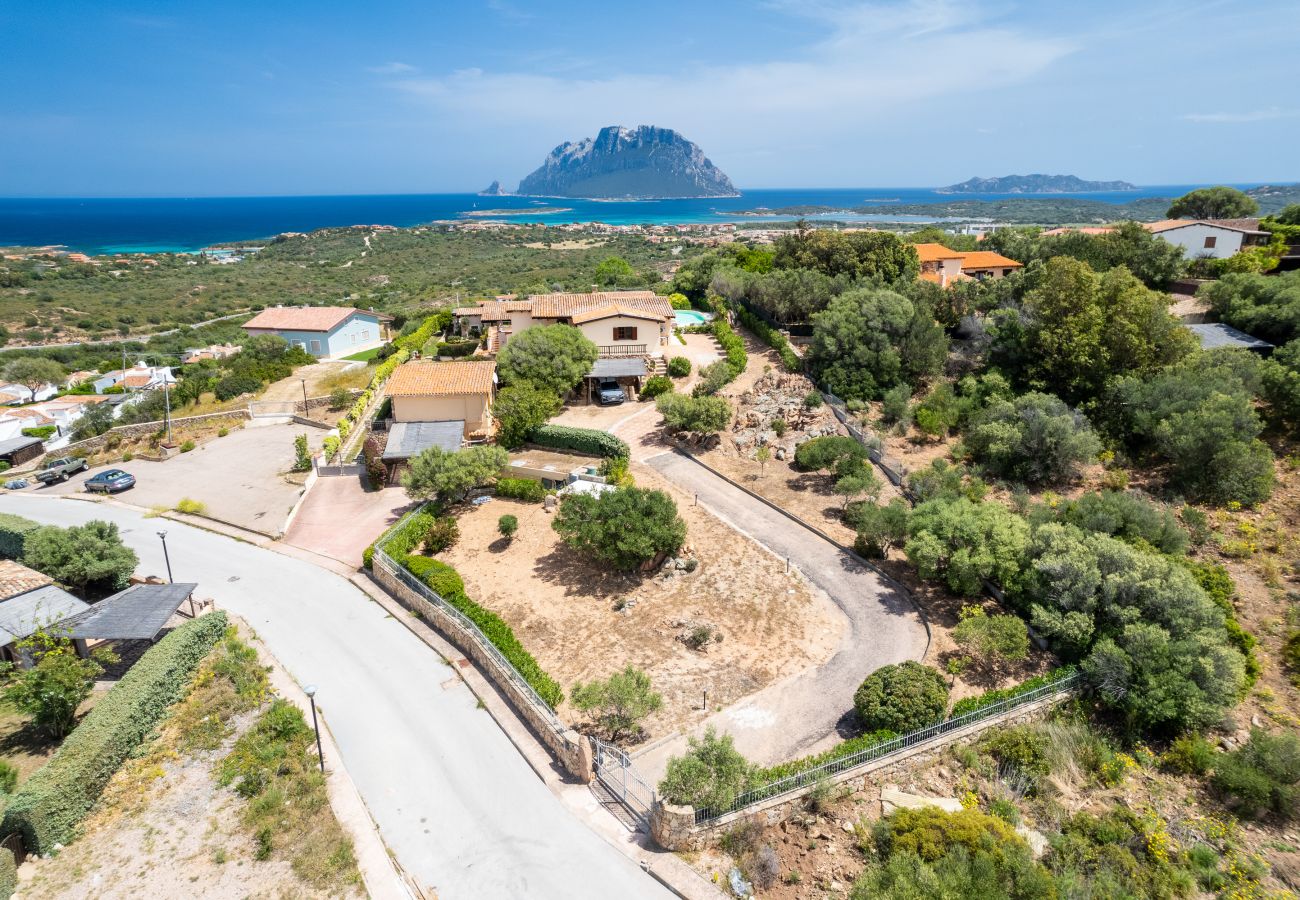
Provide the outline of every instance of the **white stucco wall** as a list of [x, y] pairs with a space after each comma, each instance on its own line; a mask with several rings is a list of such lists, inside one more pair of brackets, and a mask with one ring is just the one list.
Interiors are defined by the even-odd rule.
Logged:
[[[612, 317], [584, 323], [578, 326], [585, 336], [599, 347], [632, 344], [645, 344], [648, 350], [656, 350], [666, 342], [663, 324], [659, 320], [635, 318], [624, 316], [612, 316]], [[636, 338], [632, 340], [614, 340], [614, 328], [632, 327], [636, 329]]]
[[[1156, 233], [1159, 238], [1182, 247], [1184, 259], [1209, 258], [1226, 258], [1234, 255], [1241, 250], [1243, 238], [1242, 233], [1228, 229], [1200, 223], [1189, 224], [1189, 225]], [[1212, 248], [1205, 248], [1205, 238], [1211, 236], [1216, 237], [1216, 246]]]

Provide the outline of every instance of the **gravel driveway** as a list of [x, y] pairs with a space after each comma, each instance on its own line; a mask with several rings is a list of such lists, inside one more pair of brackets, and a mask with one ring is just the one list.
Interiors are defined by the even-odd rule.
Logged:
[[[922, 658], [927, 642], [925, 627], [910, 600], [882, 577], [828, 541], [738, 489], [685, 455], [668, 451], [645, 461], [685, 493], [698, 494], [699, 503], [779, 556], [786, 557], [835, 602], [851, 625], [836, 654], [823, 666], [774, 684], [709, 718], [694, 731], [699, 734], [707, 724], [734, 736], [736, 747], [752, 761], [766, 766], [800, 756], [842, 740], [841, 723], [850, 724], [853, 694], [864, 678], [882, 665]], [[657, 782], [664, 772], [668, 758], [685, 750], [685, 735], [650, 747], [635, 758], [642, 774]]]

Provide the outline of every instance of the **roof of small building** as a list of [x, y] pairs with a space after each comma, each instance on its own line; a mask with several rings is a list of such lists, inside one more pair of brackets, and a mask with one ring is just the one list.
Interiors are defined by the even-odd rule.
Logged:
[[460, 450], [465, 423], [462, 419], [430, 422], [398, 422], [391, 425], [385, 445], [382, 458], [387, 461], [408, 459], [431, 447], [436, 447], [449, 452]]
[[121, 640], [153, 640], [184, 601], [189, 598], [197, 587], [197, 583], [175, 583], [171, 584], [136, 584], [101, 601], [62, 622], [68, 637], [79, 639]]
[[246, 329], [261, 330], [287, 330], [317, 332], [329, 332], [357, 314], [383, 319], [392, 318], [369, 310], [362, 310], [350, 307], [309, 306], [307, 307], [278, 307], [265, 309], [242, 326]]
[[495, 362], [490, 360], [472, 360], [443, 362], [428, 360], [416, 360], [398, 366], [387, 383], [386, 392], [391, 397], [414, 396], [469, 395], [490, 393], [494, 381]]
[[1261, 233], [1258, 228], [1258, 219], [1168, 219], [1155, 222], [1143, 223], [1143, 227], [1153, 233], [1160, 233], [1180, 228], [1198, 225], [1220, 228], [1232, 231], [1247, 233]]
[[648, 311], [638, 307], [616, 304], [591, 309], [576, 313], [571, 317], [571, 322], [576, 325], [608, 318], [619, 316], [646, 320], [663, 321], [665, 317], [657, 313]]
[[44, 574], [23, 565], [13, 560], [0, 560], [0, 601], [51, 583], [52, 579]]
[[1263, 350], [1272, 349], [1274, 345], [1223, 323], [1198, 323], [1185, 326], [1199, 339], [1203, 349], [1230, 348], [1236, 349]]
[[647, 374], [646, 364], [643, 357], [628, 357], [626, 358], [608, 358], [596, 360], [588, 377], [595, 378], [641, 377]]
[[90, 606], [54, 584], [47, 584], [0, 601], [0, 642], [7, 643], [27, 637], [42, 628], [65, 622], [70, 617], [85, 612]]
[[959, 259], [962, 254], [938, 243], [917, 243], [914, 247], [922, 263], [939, 261], [946, 259]]
[[1018, 268], [1023, 267], [1021, 263], [993, 251], [973, 251], [960, 253], [962, 270], [970, 269], [999, 268]]
[[1093, 226], [1071, 227], [1058, 227], [1042, 231], [1038, 236], [1059, 236], [1073, 233], [1077, 233], [1091, 235], [1099, 235], [1113, 232], [1115, 229], [1110, 226]]
[[673, 315], [673, 311], [667, 299], [647, 290], [634, 291], [615, 291], [584, 293], [558, 293], [530, 295], [532, 314], [538, 318], [570, 318], [576, 314], [613, 305], [620, 305], [630, 309], [636, 309], [657, 314], [666, 319]]
[[0, 456], [7, 455], [34, 445], [38, 445], [42, 443], [41, 438], [29, 437], [28, 436], [11, 438], [6, 440], [0, 441]]

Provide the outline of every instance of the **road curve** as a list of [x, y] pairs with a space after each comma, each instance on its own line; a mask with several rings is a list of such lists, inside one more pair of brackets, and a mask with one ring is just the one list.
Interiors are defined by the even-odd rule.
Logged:
[[298, 559], [169, 520], [146, 520], [141, 513], [111, 505], [8, 494], [0, 497], [0, 510], [63, 527], [96, 518], [116, 522], [141, 560], [141, 572], [165, 571], [158, 531], [165, 530], [175, 578], [199, 582], [199, 594], [244, 617], [297, 681], [318, 685], [318, 700], [351, 776], [402, 867], [441, 898], [666, 898], [667, 892], [564, 808], [543, 784], [459, 678], [402, 625], [345, 579]]
[[[880, 666], [922, 657], [927, 643], [926, 630], [914, 605], [901, 591], [833, 543], [767, 506], [685, 455], [667, 451], [643, 461], [686, 493], [698, 495], [700, 504], [780, 557], [787, 557], [816, 585], [828, 594], [848, 619], [849, 627], [836, 653], [826, 664], [770, 686], [707, 719], [698, 730], [709, 724], [734, 736], [736, 746], [753, 761], [766, 765], [791, 759], [836, 736], [840, 720], [852, 707], [853, 693], [866, 676]], [[685, 738], [653, 746], [637, 757], [637, 768], [656, 781], [662, 773], [668, 757], [681, 752]]]

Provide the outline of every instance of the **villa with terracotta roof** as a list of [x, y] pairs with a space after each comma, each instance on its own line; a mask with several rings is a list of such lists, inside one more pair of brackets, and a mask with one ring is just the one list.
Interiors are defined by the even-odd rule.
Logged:
[[670, 340], [674, 313], [667, 299], [647, 290], [582, 293], [556, 293], [532, 295], [526, 299], [502, 298], [456, 309], [453, 313], [463, 335], [487, 331], [489, 352], [496, 352], [514, 335], [534, 325], [567, 324], [578, 328], [597, 346], [600, 358], [651, 357], [662, 358]]
[[296, 346], [319, 358], [341, 358], [379, 347], [385, 342], [387, 325], [393, 318], [377, 312], [347, 307], [319, 306], [277, 307], [265, 309], [241, 327], [250, 335], [274, 334], [284, 338], [292, 346]]
[[[1164, 240], [1182, 248], [1184, 259], [1228, 258], [1249, 247], [1267, 244], [1271, 237], [1269, 232], [1260, 230], [1258, 218], [1238, 218], [1234, 219], [1174, 219], [1142, 223], [1143, 228]], [[1040, 236], [1057, 236], [1074, 233], [1099, 235], [1114, 232], [1115, 226], [1076, 227], [1062, 227], [1043, 231]]]
[[992, 278], [1001, 278], [1022, 267], [1021, 263], [991, 251], [956, 251], [936, 243], [921, 243], [914, 245], [921, 263], [920, 278], [946, 287], [961, 280]]
[[464, 441], [481, 441], [491, 436], [493, 425], [490, 412], [496, 389], [495, 361], [476, 359], [447, 362], [415, 359], [396, 368], [386, 384], [385, 390], [392, 403], [392, 422], [383, 458], [390, 463], [401, 462], [432, 446], [448, 450], [459, 449]]

